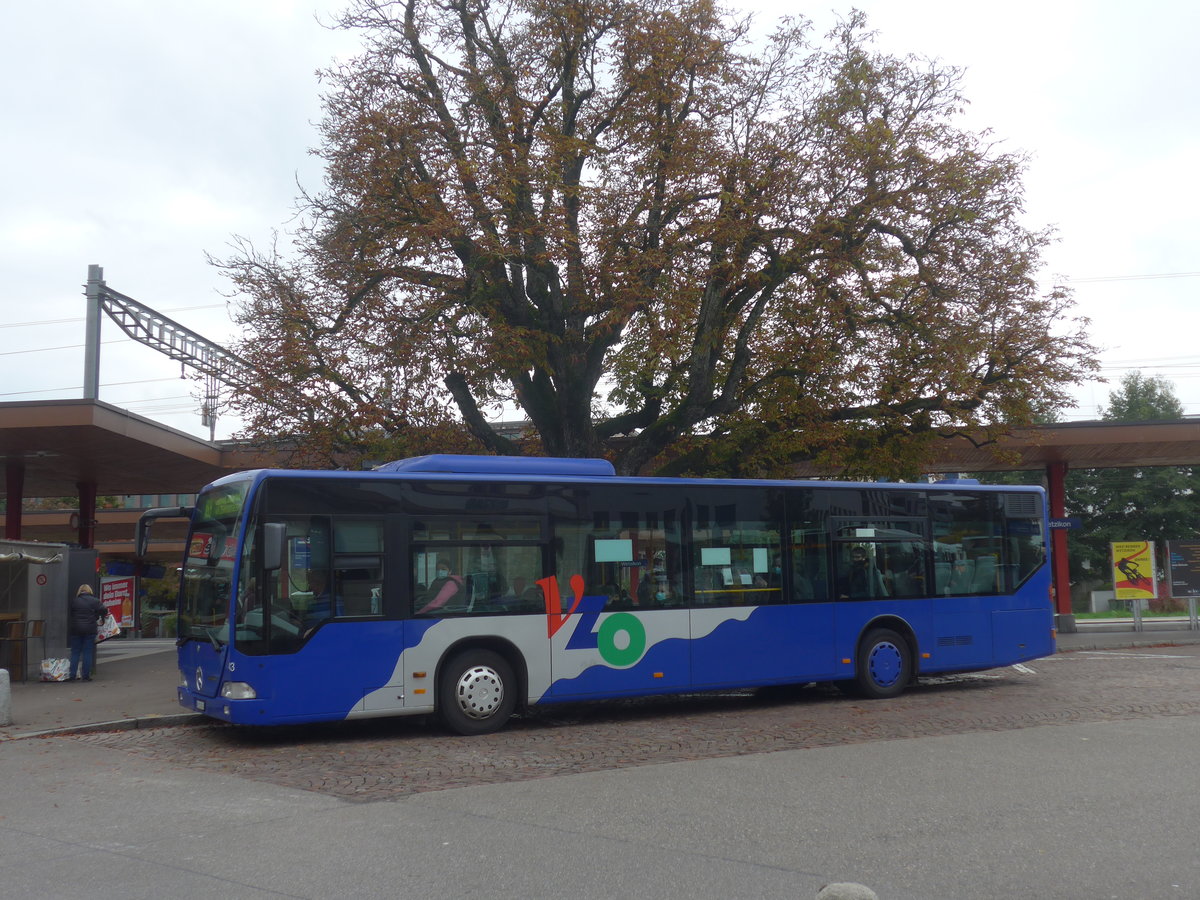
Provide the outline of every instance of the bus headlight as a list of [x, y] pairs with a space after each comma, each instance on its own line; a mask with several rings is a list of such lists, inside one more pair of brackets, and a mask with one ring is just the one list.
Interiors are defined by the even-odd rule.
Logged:
[[243, 682], [226, 682], [222, 687], [221, 692], [221, 696], [226, 699], [241, 700], [256, 699], [257, 695], [255, 690], [250, 684]]

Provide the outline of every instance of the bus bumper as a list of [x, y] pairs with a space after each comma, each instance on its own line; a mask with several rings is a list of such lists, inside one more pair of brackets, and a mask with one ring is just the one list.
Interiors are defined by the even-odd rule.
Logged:
[[235, 716], [234, 707], [246, 701], [230, 701], [218, 696], [202, 696], [180, 686], [177, 690], [177, 698], [180, 705], [189, 711], [199, 713], [213, 718], [232, 723], [243, 722], [247, 723], [254, 720], [248, 715], [243, 719]]

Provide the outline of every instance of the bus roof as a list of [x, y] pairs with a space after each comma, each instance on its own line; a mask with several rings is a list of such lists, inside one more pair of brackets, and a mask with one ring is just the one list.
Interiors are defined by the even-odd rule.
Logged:
[[388, 462], [370, 470], [257, 469], [233, 473], [215, 481], [214, 486], [247, 479], [257, 481], [266, 478], [354, 478], [393, 477], [411, 479], [486, 481], [490, 480], [606, 482], [612, 484], [668, 485], [672, 484], [764, 486], [800, 485], [824, 488], [848, 487], [859, 489], [870, 488], [907, 491], [916, 490], [933, 491], [963, 488], [975, 492], [1027, 492], [1044, 494], [1044, 487], [1037, 485], [985, 485], [971, 479], [947, 479], [933, 482], [854, 481], [798, 479], [769, 479], [637, 476], [617, 476], [611, 462], [603, 459], [434, 454]]
[[434, 454], [389, 462], [376, 467], [374, 471], [387, 472], [472, 474], [518, 476], [522, 475], [600, 477], [614, 477], [616, 473], [611, 463], [605, 459], [582, 458], [523, 457], [445, 454]]

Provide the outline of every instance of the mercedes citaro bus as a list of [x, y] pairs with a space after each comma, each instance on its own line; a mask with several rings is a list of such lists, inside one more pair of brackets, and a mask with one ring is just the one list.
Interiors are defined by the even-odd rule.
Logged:
[[144, 553], [151, 521], [170, 515], [190, 518], [178, 607], [179, 702], [185, 707], [234, 724], [272, 725], [370, 717], [435, 714], [454, 732], [473, 735], [500, 729], [515, 711], [535, 704], [828, 681], [867, 698], [891, 698], [921, 675], [1001, 667], [1055, 652], [1045, 496], [1039, 487], [982, 486], [970, 481], [906, 484], [619, 477], [605, 460], [436, 455], [392, 462], [372, 471], [250, 471], [221, 478], [199, 492], [195, 507], [149, 510], [139, 524], [139, 551]]

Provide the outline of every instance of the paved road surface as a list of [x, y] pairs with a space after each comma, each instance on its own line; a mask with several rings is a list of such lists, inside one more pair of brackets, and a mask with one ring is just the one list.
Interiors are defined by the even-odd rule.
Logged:
[[414, 793], [480, 784], [503, 783], [652, 764], [972, 732], [998, 732], [1049, 724], [1098, 722], [1200, 714], [1200, 682], [1195, 678], [1168, 678], [1172, 672], [1195, 672], [1200, 647], [1176, 651], [1083, 651], [989, 672], [927, 679], [897, 699], [885, 702], [850, 700], [828, 685], [787, 691], [725, 693], [548, 707], [515, 721], [504, 731], [466, 741], [418, 718], [265, 729], [239, 729], [216, 723], [193, 728], [153, 728], [93, 734], [80, 740], [132, 752], [149, 759], [176, 760], [197, 768], [360, 800], [388, 799]]

